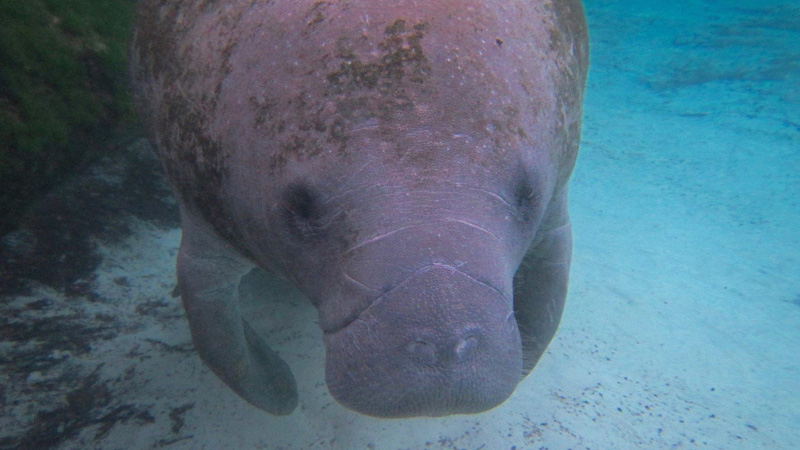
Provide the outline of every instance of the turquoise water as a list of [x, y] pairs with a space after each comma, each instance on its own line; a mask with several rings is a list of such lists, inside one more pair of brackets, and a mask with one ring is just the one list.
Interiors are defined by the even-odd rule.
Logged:
[[[566, 329], [599, 346], [586, 356], [595, 360], [583, 369], [607, 375], [605, 406], [611, 393], [620, 401], [619, 415], [600, 419], [597, 427], [629, 424], [630, 428], [593, 443], [593, 448], [626, 447], [622, 442], [640, 442], [659, 449], [678, 445], [714, 448], [794, 448], [800, 437], [800, 167], [800, 2], [666, 2], [585, 1], [591, 36], [592, 58], [585, 108], [583, 143], [571, 190], [571, 207], [576, 244]], [[592, 375], [577, 376], [587, 385]]]

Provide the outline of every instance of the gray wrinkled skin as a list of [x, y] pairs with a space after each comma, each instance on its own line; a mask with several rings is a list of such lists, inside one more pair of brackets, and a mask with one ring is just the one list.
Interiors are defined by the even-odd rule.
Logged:
[[587, 66], [587, 38], [582, 8], [578, 0], [430, 0], [423, 2], [407, 0], [229, 0], [141, 0], [132, 54], [132, 72], [138, 106], [182, 204], [183, 237], [178, 258], [179, 282], [195, 345], [206, 364], [244, 399], [273, 414], [289, 414], [297, 404], [296, 384], [288, 366], [253, 330], [237, 305], [238, 280], [255, 265], [290, 281], [316, 305], [326, 347], [326, 379], [331, 394], [346, 407], [382, 418], [481, 412], [502, 403], [537, 362], [556, 331], [564, 305], [571, 252], [571, 233], [567, 209], [567, 183], [578, 149], [582, 96]]

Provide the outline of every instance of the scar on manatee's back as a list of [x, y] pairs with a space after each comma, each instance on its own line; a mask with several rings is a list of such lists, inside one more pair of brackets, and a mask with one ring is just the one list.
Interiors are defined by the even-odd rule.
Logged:
[[411, 29], [407, 29], [405, 19], [399, 19], [386, 27], [384, 40], [377, 44], [377, 48], [383, 51], [383, 55], [375, 61], [365, 62], [360, 59], [349, 44], [350, 37], [346, 36], [339, 39], [336, 56], [341, 60], [338, 70], [332, 72], [327, 75], [330, 94], [345, 93], [360, 89], [376, 89], [387, 94], [402, 81], [407, 80], [414, 83], [423, 83], [429, 76], [431, 69], [429, 62], [422, 49], [421, 42], [428, 27], [426, 22], [416, 23]]
[[414, 107], [413, 101], [405, 88], [409, 83], [418, 85], [424, 83], [430, 75], [431, 67], [421, 44], [429, 25], [424, 21], [409, 27], [404, 19], [398, 19], [384, 29], [384, 39], [373, 46], [381, 51], [381, 56], [366, 61], [358, 56], [350, 37], [339, 38], [335, 55], [339, 62], [338, 68], [325, 76], [325, 88], [324, 97], [335, 105], [332, 110], [325, 107], [319, 101], [313, 102], [306, 99], [307, 92], [303, 91], [288, 100], [268, 96], [266, 88], [261, 95], [249, 97], [250, 106], [254, 111], [254, 125], [276, 144], [277, 148], [270, 160], [270, 170], [274, 173], [282, 169], [288, 161], [298, 161], [316, 156], [326, 148], [335, 148], [341, 155], [346, 153], [350, 129], [353, 125], [375, 117], [390, 121], [397, 113], [411, 111]]

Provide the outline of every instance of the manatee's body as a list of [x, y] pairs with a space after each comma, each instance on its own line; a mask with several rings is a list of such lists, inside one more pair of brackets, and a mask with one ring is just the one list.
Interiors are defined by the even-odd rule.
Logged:
[[297, 402], [294, 379], [287, 365], [257, 335], [237, 307], [237, 282], [254, 265], [290, 281], [317, 306], [326, 347], [326, 377], [330, 393], [344, 405], [366, 414], [389, 417], [479, 412], [500, 404], [537, 362], [556, 330], [564, 304], [571, 251], [571, 234], [567, 211], [567, 183], [578, 149], [582, 94], [587, 64], [587, 37], [579, 0], [327, 0], [194, 0], [190, 1], [144, 0], [140, 2], [133, 54], [133, 74], [140, 108], [181, 201], [184, 231], [178, 261], [179, 281], [196, 348], [206, 363], [237, 393], [253, 404], [275, 414], [291, 413]]

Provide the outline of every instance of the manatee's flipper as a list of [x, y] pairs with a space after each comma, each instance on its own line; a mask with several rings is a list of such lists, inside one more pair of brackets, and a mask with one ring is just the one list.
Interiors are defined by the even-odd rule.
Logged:
[[183, 234], [178, 257], [178, 277], [184, 306], [187, 313], [194, 345], [204, 362], [229, 386], [244, 399], [256, 406], [272, 414], [283, 415], [291, 413], [297, 404], [297, 394], [296, 383], [288, 365], [273, 351], [242, 317], [238, 305], [238, 285], [240, 280], [253, 266], [220, 238], [200, 219], [184, 209], [182, 213]]
[[528, 250], [525, 257], [514, 278], [514, 309], [522, 340], [523, 350], [523, 371], [525, 376], [533, 369], [557, 330], [564, 306], [568, 282], [572, 242], [571, 229], [565, 203], [563, 212], [557, 213], [559, 218], [549, 227], [540, 232], [542, 236]]

